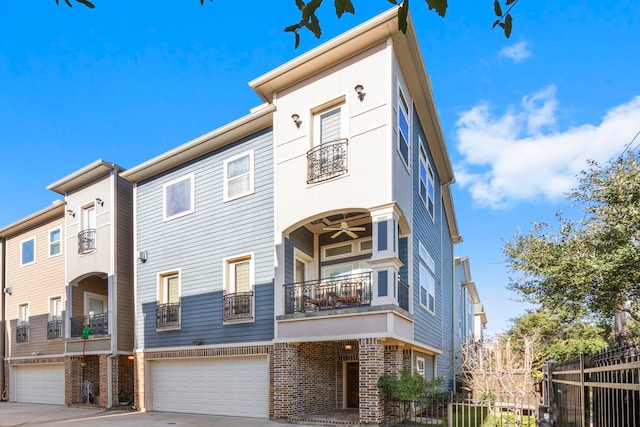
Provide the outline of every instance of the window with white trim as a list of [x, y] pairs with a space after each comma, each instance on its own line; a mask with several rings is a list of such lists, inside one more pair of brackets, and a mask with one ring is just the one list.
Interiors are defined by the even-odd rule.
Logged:
[[29, 342], [29, 303], [22, 303], [18, 305], [18, 320], [16, 328], [16, 343], [25, 343]]
[[342, 112], [340, 105], [338, 107], [330, 109], [314, 115], [314, 133], [316, 136], [314, 145], [319, 145], [337, 141], [342, 138], [342, 128], [341, 124]]
[[59, 227], [49, 231], [49, 257], [60, 255], [62, 250], [61, 237], [61, 228]]
[[410, 142], [410, 125], [409, 114], [410, 112], [409, 105], [400, 86], [398, 86], [398, 98], [397, 102], [398, 120], [398, 149], [405, 165], [409, 166]]
[[254, 193], [254, 152], [252, 150], [224, 160], [224, 200], [227, 201], [235, 199]]
[[435, 194], [434, 189], [434, 172], [427, 158], [426, 151], [422, 138], [419, 138], [420, 155], [419, 156], [419, 194], [432, 220], [434, 219], [434, 198]]
[[421, 306], [422, 306], [433, 314], [435, 314], [435, 262], [421, 242], [419, 244], [419, 274], [420, 296], [419, 301]]
[[254, 271], [253, 254], [246, 254], [237, 257], [225, 259], [224, 263], [225, 273], [225, 294], [223, 297], [223, 319], [225, 322], [232, 321], [253, 321]]
[[62, 300], [61, 296], [49, 297], [49, 315], [47, 331], [47, 339], [50, 340], [62, 338]]
[[26, 266], [32, 264], [36, 262], [36, 239], [37, 238], [33, 237], [28, 239], [21, 242], [21, 266]]
[[194, 174], [190, 174], [169, 182], [163, 185], [163, 220], [165, 221], [180, 217], [194, 212], [195, 208]]
[[422, 357], [416, 357], [416, 364], [415, 369], [416, 373], [423, 377], [425, 376], [425, 359]]
[[158, 274], [158, 304], [156, 308], [156, 328], [161, 329], [166, 329], [168, 328], [175, 329], [180, 327], [180, 272], [177, 270]]

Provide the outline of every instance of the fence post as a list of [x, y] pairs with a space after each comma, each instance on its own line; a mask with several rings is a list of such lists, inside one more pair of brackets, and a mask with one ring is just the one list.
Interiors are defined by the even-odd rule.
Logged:
[[589, 382], [586, 376], [590, 374], [585, 374], [585, 368], [589, 368], [591, 360], [589, 356], [583, 353], [580, 357], [580, 379], [581, 385], [580, 390], [581, 416], [581, 427], [588, 427], [589, 425], [588, 412], [589, 414], [589, 387], [585, 384]]
[[557, 417], [556, 411], [557, 407], [553, 383], [553, 371], [557, 362], [550, 358], [545, 364], [543, 368], [543, 405], [539, 414], [539, 418], [547, 422], [551, 425], [556, 425]]

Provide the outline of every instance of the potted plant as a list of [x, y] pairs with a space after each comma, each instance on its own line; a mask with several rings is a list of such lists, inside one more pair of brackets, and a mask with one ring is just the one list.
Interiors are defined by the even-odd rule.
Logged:
[[128, 393], [124, 391], [119, 391], [118, 396], [119, 406], [126, 406], [130, 405], [131, 401], [131, 395]]

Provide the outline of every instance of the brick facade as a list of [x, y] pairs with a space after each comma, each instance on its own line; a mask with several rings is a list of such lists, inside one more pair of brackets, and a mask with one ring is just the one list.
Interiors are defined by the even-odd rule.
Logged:
[[372, 338], [359, 339], [360, 380], [360, 384], [359, 388], [360, 394], [360, 424], [378, 424], [382, 421], [384, 412], [383, 403], [377, 387], [377, 382], [379, 378], [384, 372], [384, 359], [385, 353], [383, 344], [378, 339]]

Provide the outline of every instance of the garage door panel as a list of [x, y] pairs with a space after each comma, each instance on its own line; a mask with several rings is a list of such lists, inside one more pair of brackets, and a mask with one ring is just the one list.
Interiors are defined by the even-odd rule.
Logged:
[[14, 368], [15, 386], [14, 400], [17, 402], [53, 404], [64, 405], [65, 401], [64, 390], [65, 392], [65, 377], [64, 364], [58, 365], [46, 365], [40, 366], [36, 365], [24, 366], [19, 366]]
[[235, 416], [268, 418], [268, 368], [266, 356], [255, 357], [221, 358], [155, 361], [151, 362], [152, 372], [152, 409], [158, 411], [181, 412]]

